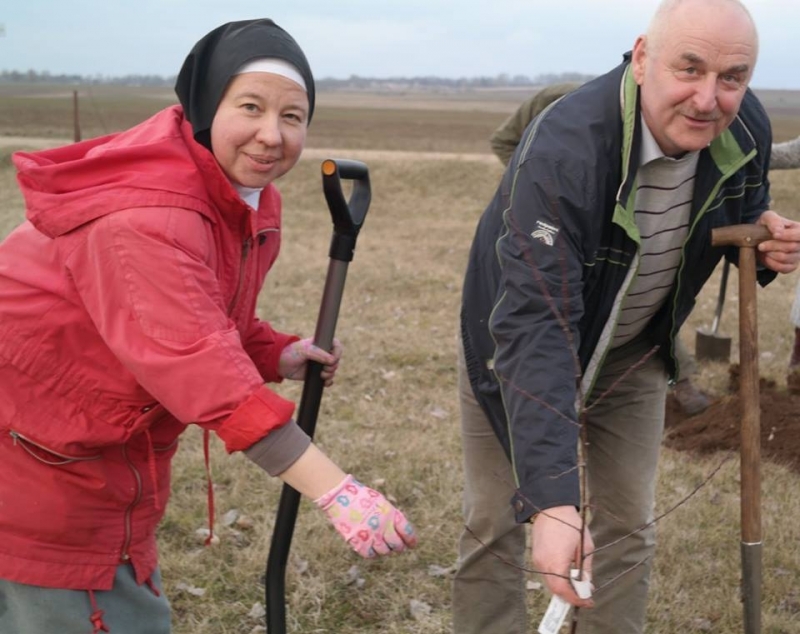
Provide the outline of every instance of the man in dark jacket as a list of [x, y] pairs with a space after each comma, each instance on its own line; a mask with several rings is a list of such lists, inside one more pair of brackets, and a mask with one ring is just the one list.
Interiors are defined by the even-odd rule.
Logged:
[[[524, 566], [525, 524], [532, 521], [532, 560], [551, 592], [581, 609], [580, 634], [640, 634], [644, 625], [649, 570], [654, 548], [654, 493], [668, 379], [678, 373], [673, 341], [703, 285], [723, 256], [736, 261], [737, 250], [710, 247], [712, 227], [758, 222], [769, 229], [773, 237], [759, 246], [759, 281], [764, 285], [778, 272], [793, 272], [800, 256], [800, 226], [771, 211], [767, 177], [772, 132], [765, 111], [747, 87], [756, 61], [758, 40], [751, 17], [738, 0], [664, 0], [649, 27], [620, 66], [553, 103], [528, 127], [475, 233], [463, 290], [461, 396], [465, 479], [465, 530], [459, 542], [459, 564], [454, 583], [454, 631], [459, 634], [526, 633]], [[580, 599], [568, 578], [574, 566], [604, 589], [594, 597]], [[587, 509], [592, 517], [587, 531], [580, 511]]]
[[[579, 82], [566, 82], [546, 86], [522, 103], [493, 133], [490, 138], [490, 144], [495, 155], [507, 166], [529, 123], [549, 105], [580, 86]], [[710, 406], [711, 402], [707, 396], [693, 384], [691, 378], [698, 370], [695, 359], [680, 338], [675, 337], [675, 354], [681, 373], [676, 379], [672, 387], [672, 394], [684, 414], [691, 416], [699, 414]]]

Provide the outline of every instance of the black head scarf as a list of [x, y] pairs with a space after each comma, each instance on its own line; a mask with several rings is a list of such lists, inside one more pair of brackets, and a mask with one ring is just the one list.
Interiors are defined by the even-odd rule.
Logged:
[[210, 150], [210, 128], [218, 106], [230, 79], [242, 65], [254, 59], [267, 57], [281, 59], [295, 66], [305, 81], [309, 105], [309, 124], [313, 115], [315, 99], [314, 79], [306, 57], [296, 41], [283, 29], [268, 18], [227, 23], [213, 30], [196, 43], [184, 62], [176, 81], [175, 90], [187, 119], [192, 125], [195, 139]]

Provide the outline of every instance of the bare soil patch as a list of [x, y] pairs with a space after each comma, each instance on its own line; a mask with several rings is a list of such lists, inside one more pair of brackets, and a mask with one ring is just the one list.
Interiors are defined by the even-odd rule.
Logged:
[[[738, 451], [740, 445], [741, 407], [738, 391], [738, 366], [734, 365], [730, 371], [731, 378], [728, 393], [717, 396], [709, 408], [696, 416], [687, 417], [681, 410], [671, 393], [667, 400], [665, 445], [673, 449], [706, 454], [722, 451]], [[776, 382], [762, 378], [760, 382], [760, 412], [762, 457], [790, 468], [800, 474], [800, 397], [776, 386]]]

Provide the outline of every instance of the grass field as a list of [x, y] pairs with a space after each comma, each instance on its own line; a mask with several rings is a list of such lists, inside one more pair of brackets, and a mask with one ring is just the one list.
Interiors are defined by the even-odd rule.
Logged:
[[[489, 152], [487, 137], [527, 96], [527, 92], [516, 90], [449, 92], [335, 92], [318, 94], [315, 118], [309, 132], [308, 146], [365, 149], [475, 153]], [[125, 129], [177, 100], [169, 88], [142, 88], [119, 86], [56, 86], [0, 84], [0, 137], [39, 137], [71, 140], [73, 136], [73, 89], [78, 92], [80, 130], [83, 139]], [[775, 141], [787, 140], [800, 135], [800, 91], [763, 91], [763, 101], [773, 121]]]
[[[283, 250], [262, 294], [259, 311], [278, 328], [312, 335], [326, 270], [330, 223], [321, 191], [318, 148], [339, 148], [348, 157], [369, 161], [374, 199], [350, 269], [337, 332], [346, 349], [336, 385], [324, 395], [317, 442], [347, 470], [390, 495], [418, 526], [420, 548], [405, 556], [365, 562], [349, 551], [310, 503], [303, 501], [293, 543], [288, 582], [289, 631], [308, 633], [392, 633], [441, 634], [449, 631], [450, 570], [455, 562], [455, 541], [461, 529], [461, 464], [455, 366], [456, 325], [462, 275], [474, 226], [501, 176], [501, 166], [488, 155], [487, 136], [517, 104], [510, 98], [358, 95], [322, 94], [309, 139], [309, 154], [280, 184], [285, 201]], [[263, 574], [280, 486], [239, 455], [227, 456], [216, 441], [211, 455], [221, 544], [210, 549], [200, 546], [195, 531], [206, 526], [205, 479], [199, 432], [189, 429], [174, 463], [173, 497], [159, 535], [165, 584], [173, 605], [175, 634], [254, 634], [262, 631]], [[738, 462], [734, 457], [696, 496], [658, 524], [659, 540], [648, 616], [650, 633], [740, 632]], [[800, 631], [800, 550], [800, 502], [796, 497], [800, 476], [782, 465], [764, 466], [764, 634], [788, 634]], [[0, 94], [0, 136], [71, 138], [71, 94]], [[786, 276], [760, 293], [761, 373], [783, 385], [791, 332], [788, 314], [797, 277]], [[82, 110], [84, 137], [132, 124], [172, 101], [169, 94], [97, 90]], [[685, 498], [724, 457], [696, 457], [664, 451], [657, 504], [662, 512]], [[0, 148], [0, 237], [23, 217], [7, 149]], [[800, 219], [800, 172], [783, 172], [772, 175], [775, 209]], [[694, 329], [712, 320], [718, 285], [716, 276], [705, 288], [683, 334], [691, 349]], [[776, 98], [775, 139], [800, 135], [800, 109]], [[711, 391], [721, 390], [728, 373], [721, 364], [704, 364], [699, 381]], [[722, 323], [736, 343], [737, 298], [734, 274]], [[529, 592], [533, 623], [539, 620], [548, 599], [535, 587]], [[278, 391], [298, 399], [300, 386], [283, 384]]]

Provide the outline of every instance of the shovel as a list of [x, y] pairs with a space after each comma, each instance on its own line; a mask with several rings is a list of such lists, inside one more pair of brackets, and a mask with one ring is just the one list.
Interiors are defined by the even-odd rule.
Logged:
[[718, 331], [725, 299], [730, 263], [725, 259], [723, 267], [717, 305], [710, 331], [702, 328], [697, 329], [696, 336], [695, 356], [697, 360], [730, 361], [731, 338], [719, 335]]
[[[357, 237], [370, 204], [371, 196], [368, 168], [365, 164], [357, 161], [327, 158], [322, 164], [323, 189], [333, 222], [334, 227], [329, 253], [330, 260], [314, 337], [314, 344], [321, 349], [331, 350], [348, 266], [352, 259]], [[285, 589], [286, 566], [300, 501], [300, 492], [285, 484], [281, 494], [266, 569], [266, 589], [267, 625], [269, 634], [286, 634]], [[297, 424], [313, 439], [324, 385], [321, 375], [322, 364], [309, 362], [297, 417]], [[345, 199], [341, 185], [341, 178], [354, 180], [349, 202]]]
[[771, 238], [768, 228], [758, 225], [736, 225], [712, 230], [712, 246], [739, 246], [739, 286], [740, 370], [741, 436], [740, 444], [742, 596], [744, 611], [744, 634], [761, 634], [761, 597], [762, 555], [760, 483], [760, 422], [756, 274], [756, 245]]

